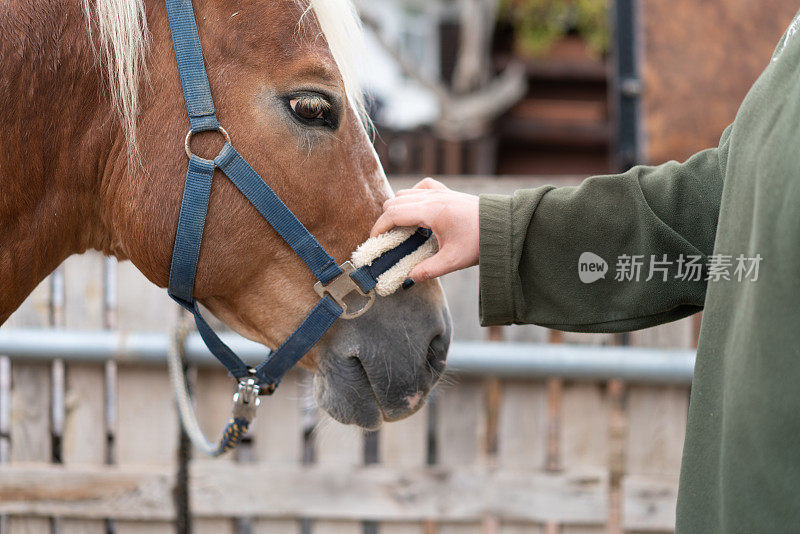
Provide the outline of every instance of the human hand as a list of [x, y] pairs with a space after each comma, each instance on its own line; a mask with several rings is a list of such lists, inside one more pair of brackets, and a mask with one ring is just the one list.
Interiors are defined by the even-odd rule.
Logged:
[[386, 201], [383, 206], [384, 212], [377, 221], [371, 231], [372, 238], [397, 226], [421, 226], [431, 229], [436, 236], [439, 244], [439, 252], [416, 266], [408, 276], [415, 282], [420, 282], [478, 264], [479, 254], [479, 200], [477, 196], [451, 190], [439, 182], [431, 178], [426, 178], [411, 189], [399, 191], [395, 197]]

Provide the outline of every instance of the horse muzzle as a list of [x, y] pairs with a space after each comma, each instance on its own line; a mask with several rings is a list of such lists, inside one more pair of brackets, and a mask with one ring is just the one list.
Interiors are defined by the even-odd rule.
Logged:
[[437, 281], [430, 281], [408, 290], [377, 300], [370, 313], [361, 318], [339, 323], [322, 350], [314, 380], [314, 393], [318, 404], [336, 420], [345, 424], [354, 424], [369, 429], [376, 429], [384, 422], [402, 419], [418, 411], [444, 372], [452, 329], [450, 315]]

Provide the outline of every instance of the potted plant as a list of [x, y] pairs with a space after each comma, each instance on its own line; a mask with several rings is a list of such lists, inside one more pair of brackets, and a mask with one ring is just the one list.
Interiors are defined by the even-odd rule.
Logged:
[[534, 59], [561, 55], [574, 56], [577, 50], [588, 59], [601, 60], [607, 53], [610, 43], [609, 22], [608, 18], [609, 0], [501, 0], [500, 15], [501, 21], [513, 29], [514, 48], [517, 55]]

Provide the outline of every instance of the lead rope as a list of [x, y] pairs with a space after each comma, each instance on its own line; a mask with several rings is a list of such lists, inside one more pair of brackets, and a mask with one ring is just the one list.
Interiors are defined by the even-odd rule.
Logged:
[[190, 316], [182, 311], [179, 322], [173, 333], [168, 351], [168, 363], [170, 378], [183, 428], [193, 445], [204, 454], [214, 457], [220, 456], [238, 445], [255, 417], [255, 411], [260, 403], [258, 386], [253, 378], [241, 380], [233, 398], [234, 404], [232, 416], [222, 433], [218, 443], [213, 443], [207, 438], [199, 424], [195, 407], [193, 403], [184, 372], [185, 348], [188, 337], [192, 330]]

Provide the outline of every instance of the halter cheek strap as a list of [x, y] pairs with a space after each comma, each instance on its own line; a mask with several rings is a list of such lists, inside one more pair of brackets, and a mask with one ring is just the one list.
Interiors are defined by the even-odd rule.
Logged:
[[[431, 235], [429, 230], [421, 229], [396, 248], [385, 253], [369, 265], [355, 270], [349, 262], [339, 266], [335, 261], [260, 176], [234, 148], [227, 134], [218, 121], [205, 68], [191, 0], [166, 0], [167, 13], [190, 126], [187, 142], [189, 160], [171, 266], [168, 291], [171, 297], [193, 315], [200, 335], [211, 352], [241, 384], [250, 384], [248, 392], [272, 393], [283, 377], [321, 338], [339, 317], [352, 318], [365, 314], [375, 297], [374, 290], [378, 277], [422, 245]], [[194, 295], [195, 277], [212, 184], [216, 169], [221, 170], [303, 261], [319, 282], [315, 288], [322, 298], [293, 334], [257, 367], [248, 366], [220, 339], [203, 317]], [[193, 155], [188, 147], [192, 135], [199, 132], [218, 130], [226, 136], [226, 143], [214, 161]], [[351, 309], [346, 298], [355, 291], [367, 299], [363, 308]]]

